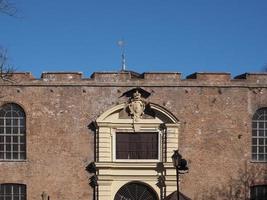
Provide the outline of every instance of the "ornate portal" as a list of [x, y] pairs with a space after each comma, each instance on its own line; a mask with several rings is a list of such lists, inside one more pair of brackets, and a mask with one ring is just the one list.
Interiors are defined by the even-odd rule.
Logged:
[[134, 120], [134, 121], [138, 121], [142, 116], [144, 114], [145, 106], [146, 105], [144, 101], [141, 96], [141, 95], [138, 91], [137, 89], [134, 94], [133, 92], [133, 96], [134, 97], [130, 98], [130, 103], [129, 101], [128, 106], [130, 113], [130, 114]]
[[[122, 95], [122, 103], [111, 108], [105, 112], [96, 119], [95, 142], [95, 170], [93, 176], [97, 176], [97, 182], [94, 184], [90, 184], [94, 190], [95, 199], [104, 200], [156, 200], [163, 199], [176, 190], [175, 177], [175, 170], [173, 167], [171, 157], [173, 153], [178, 147], [179, 122], [172, 113], [165, 109], [161, 106], [152, 102], [148, 98], [147, 92], [141, 88], [133, 88]], [[164, 168], [161, 172], [157, 163], [162, 163]], [[164, 183], [159, 182], [159, 176], [164, 176]], [[90, 183], [95, 179], [91, 178]]]

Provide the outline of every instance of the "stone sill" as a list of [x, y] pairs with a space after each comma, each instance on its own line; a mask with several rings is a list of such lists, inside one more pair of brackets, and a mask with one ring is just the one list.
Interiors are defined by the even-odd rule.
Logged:
[[265, 164], [267, 164], [267, 161], [260, 161], [254, 160], [250, 160], [250, 163]]
[[[100, 169], [107, 168], [114, 168], [118, 169], [118, 168], [122, 169], [125, 168], [130, 169], [128, 168], [135, 169], [140, 169], [140, 168], [144, 169], [148, 168], [147, 169], [155, 168], [157, 167], [157, 163], [161, 163], [159, 162], [144, 162], [140, 161], [140, 162], [121, 162], [96, 162], [95, 164], [97, 168], [102, 168]], [[173, 165], [174, 164], [170, 162], [166, 162], [164, 163], [163, 164], [165, 169], [174, 169]]]
[[0, 160], [0, 164], [3, 163], [25, 163], [29, 161], [27, 160]]

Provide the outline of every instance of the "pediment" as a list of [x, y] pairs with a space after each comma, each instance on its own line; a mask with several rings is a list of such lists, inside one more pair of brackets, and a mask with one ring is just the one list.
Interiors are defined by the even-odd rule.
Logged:
[[170, 112], [166, 109], [156, 104], [149, 102], [148, 98], [151, 94], [147, 91], [141, 88], [134, 88], [123, 93], [122, 97], [123, 95], [129, 99], [125, 103], [117, 105], [103, 113], [97, 120], [97, 122], [120, 123], [162, 123], [175, 124], [179, 122], [176, 117]]
[[[179, 121], [174, 115], [164, 108], [158, 105], [153, 103], [148, 103], [145, 108], [144, 113], [137, 123], [162, 123], [175, 124], [179, 122]], [[123, 123], [132, 123], [133, 119], [129, 113], [127, 109], [127, 103], [123, 103], [125, 104], [120, 104], [108, 110], [99, 117], [98, 116], [97, 122], [101, 122], [118, 123], [116, 122]]]

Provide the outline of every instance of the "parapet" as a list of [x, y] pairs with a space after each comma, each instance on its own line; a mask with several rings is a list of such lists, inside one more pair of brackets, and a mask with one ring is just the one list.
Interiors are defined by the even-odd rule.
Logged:
[[137, 73], [132, 71], [121, 71], [119, 72], [95, 72], [91, 75], [91, 79], [95, 80], [93, 81], [104, 82], [113, 82], [128, 81], [134, 79], [138, 79], [140, 76], [141, 75]]
[[208, 86], [206, 85], [215, 86], [230, 86], [232, 85], [250, 87], [250, 86], [257, 87], [260, 85], [267, 87], [267, 73], [245, 73], [235, 77], [233, 80], [230, 73], [221, 72], [197, 72], [190, 75], [183, 79], [181, 73], [177, 72], [145, 72], [141, 74], [131, 71], [118, 71], [116, 72], [94, 72], [90, 78], [83, 78], [83, 74], [80, 72], [45, 72], [41, 74], [41, 79], [35, 79], [30, 72], [17, 72], [10, 74], [11, 80], [13, 81], [0, 81], [5, 84], [11, 84], [16, 83], [23, 84], [24, 81], [26, 85], [27, 84], [79, 84], [97, 84], [104, 85], [108, 84], [113, 85], [125, 85], [129, 84], [137, 85], [144, 84], [154, 86], [152, 85], [162, 86], [166, 85], [171, 86], [201, 86], [199, 85]]
[[211, 82], [229, 82], [231, 79], [231, 75], [230, 73], [220, 72], [216, 72], [212, 73], [208, 72], [196, 72], [186, 77], [186, 79], [190, 80], [195, 79], [200, 81]]
[[180, 81], [181, 74], [176, 72], [146, 72], [142, 74], [137, 73], [132, 71], [122, 71], [118, 72], [94, 72], [91, 77], [93, 80], [101, 82], [109, 82], [128, 81], [134, 80], [155, 81]]
[[29, 72], [12, 72], [10, 75], [10, 79], [16, 81], [30, 81], [35, 79], [31, 73]]
[[236, 79], [243, 80], [245, 81], [257, 83], [267, 83], [267, 73], [245, 73], [240, 75], [239, 75], [234, 78]]
[[144, 75], [143, 76], [145, 80], [160, 81], [180, 81], [181, 79], [181, 73], [175, 72], [146, 72], [142, 74]]
[[80, 72], [43, 72], [41, 76], [41, 77], [43, 80], [44, 81], [74, 81], [81, 80], [82, 78], [82, 73]]

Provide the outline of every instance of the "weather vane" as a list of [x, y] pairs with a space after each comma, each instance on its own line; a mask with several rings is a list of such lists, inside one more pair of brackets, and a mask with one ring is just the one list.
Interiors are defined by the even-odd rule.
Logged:
[[122, 57], [121, 66], [122, 64], [121, 68], [123, 68], [120, 70], [125, 71], [126, 69], [126, 64], [125, 49], [125, 41], [122, 39], [118, 41], [118, 45], [121, 49], [121, 59]]

